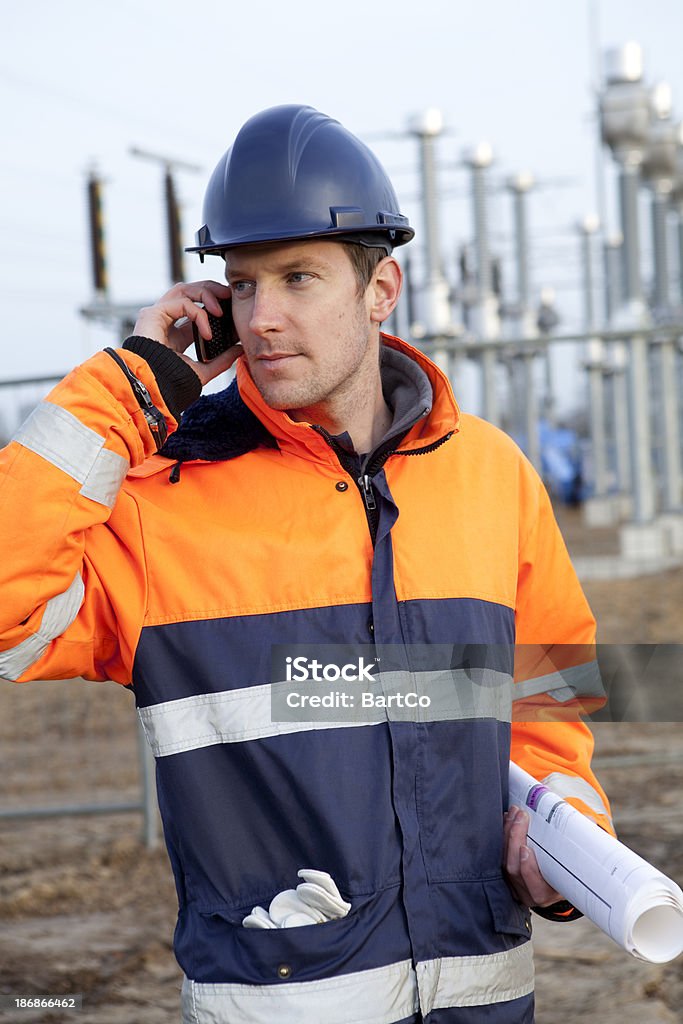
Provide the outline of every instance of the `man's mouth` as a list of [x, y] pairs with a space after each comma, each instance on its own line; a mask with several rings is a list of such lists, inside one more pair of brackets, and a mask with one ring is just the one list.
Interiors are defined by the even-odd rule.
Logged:
[[273, 352], [271, 353], [264, 353], [260, 354], [256, 357], [257, 361], [269, 363], [275, 363], [294, 358], [296, 358], [300, 353], [280, 352]]

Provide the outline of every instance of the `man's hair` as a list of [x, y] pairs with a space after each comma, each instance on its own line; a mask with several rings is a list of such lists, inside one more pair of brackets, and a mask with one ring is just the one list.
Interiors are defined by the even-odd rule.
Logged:
[[349, 257], [357, 279], [359, 297], [364, 294], [380, 261], [388, 255], [386, 249], [381, 247], [372, 247], [345, 240], [342, 244]]

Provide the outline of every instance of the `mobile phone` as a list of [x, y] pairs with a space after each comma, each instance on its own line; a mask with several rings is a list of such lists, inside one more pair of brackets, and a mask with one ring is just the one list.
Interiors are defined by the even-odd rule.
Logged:
[[194, 321], [192, 323], [193, 336], [197, 359], [204, 363], [209, 361], [239, 342], [239, 338], [233, 321], [231, 299], [219, 299], [220, 305], [223, 311], [223, 315], [219, 317], [212, 314], [206, 310], [212, 335], [210, 340], [204, 339], [200, 334]]

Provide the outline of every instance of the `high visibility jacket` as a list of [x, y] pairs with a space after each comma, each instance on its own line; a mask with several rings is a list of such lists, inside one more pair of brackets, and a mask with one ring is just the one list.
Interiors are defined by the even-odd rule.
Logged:
[[[384, 345], [417, 363], [428, 376], [433, 399], [394, 449], [369, 463], [363, 488], [332, 438], [265, 405], [240, 359], [236, 387], [196, 403], [197, 443], [193, 449], [191, 415], [180, 481], [172, 458], [153, 457], [153, 440], [124, 373], [105, 352], [86, 361], [52, 391], [1, 456], [0, 528], [7, 543], [1, 561], [0, 675], [17, 680], [79, 676], [131, 685], [156, 758], [159, 802], [180, 904], [174, 951], [184, 972], [184, 1022], [386, 1024], [401, 1022], [514, 1024], [533, 1020], [533, 974], [528, 911], [515, 901], [500, 869], [509, 757], [609, 829], [607, 800], [590, 770], [591, 736], [572, 711], [588, 677], [594, 621], [571, 566], [539, 477], [509, 438], [482, 420], [458, 412], [448, 381], [431, 361], [398, 339], [384, 337]], [[276, 715], [275, 703], [287, 682], [273, 676], [273, 652], [311, 650], [311, 645], [343, 645], [391, 653], [414, 692], [447, 694], [435, 710], [390, 708], [352, 719]], [[353, 909], [342, 919], [306, 927], [260, 931], [241, 927], [244, 916], [296, 882], [300, 867], [328, 871]], [[147, 362], [130, 352], [119, 352], [175, 427]], [[513, 686], [509, 654], [515, 643], [522, 653]], [[421, 662], [425, 652], [438, 651], [439, 665]]]

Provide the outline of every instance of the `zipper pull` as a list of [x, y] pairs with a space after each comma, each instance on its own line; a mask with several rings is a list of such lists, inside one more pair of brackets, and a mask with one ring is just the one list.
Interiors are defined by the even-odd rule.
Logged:
[[142, 381], [135, 376], [121, 357], [111, 347], [106, 347], [103, 351], [113, 358], [128, 380], [155, 442], [157, 451], [161, 449], [168, 436], [168, 430], [163, 413], [154, 405], [148, 390]]
[[362, 476], [357, 480], [364, 499], [366, 507], [369, 511], [374, 511], [376, 508], [376, 504], [372, 488], [371, 478], [367, 474]]
[[131, 383], [134, 391], [136, 392], [140, 406], [149, 409], [155, 408], [148, 390], [141, 380], [134, 377]]

